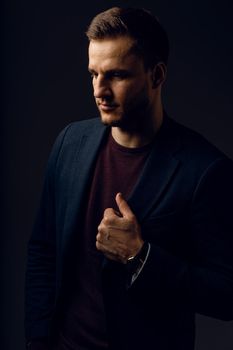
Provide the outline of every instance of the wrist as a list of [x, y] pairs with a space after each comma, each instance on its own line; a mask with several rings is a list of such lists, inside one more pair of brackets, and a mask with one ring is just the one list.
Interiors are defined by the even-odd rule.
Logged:
[[143, 247], [145, 242], [142, 240], [139, 242], [139, 244], [137, 248], [135, 248], [135, 252], [132, 254], [127, 258], [127, 262], [130, 261], [131, 261], [137, 257], [140, 253]]
[[149, 243], [145, 241], [144, 240], [137, 254], [131, 256], [127, 259], [127, 263], [126, 264], [127, 268], [131, 273], [135, 271], [139, 267], [143, 264], [146, 257], [148, 251]]

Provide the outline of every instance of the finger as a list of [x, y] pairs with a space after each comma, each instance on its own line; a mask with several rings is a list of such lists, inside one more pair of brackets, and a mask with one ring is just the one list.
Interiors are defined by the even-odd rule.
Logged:
[[134, 214], [126, 201], [121, 193], [117, 193], [116, 197], [115, 198], [118, 208], [122, 216], [126, 218], [131, 219], [134, 217]]
[[120, 212], [112, 208], [108, 208], [104, 210], [104, 215], [102, 215], [106, 218], [115, 218], [115, 216], [119, 216], [117, 217], [121, 216]]
[[114, 256], [116, 255], [115, 250], [114, 252], [113, 248], [111, 248], [107, 247], [104, 243], [97, 240], [96, 243], [96, 248], [101, 251], [105, 254], [107, 253], [108, 254]]
[[106, 228], [115, 227], [119, 225], [119, 219], [123, 218], [122, 217], [122, 215], [118, 212], [111, 208], [105, 209], [103, 219], [101, 221], [100, 225], [104, 228]]
[[109, 232], [104, 232], [106, 233], [101, 232], [98, 232], [97, 236], [96, 234], [96, 241], [97, 241], [102, 244], [107, 245], [109, 245], [110, 236]]
[[124, 263], [128, 262], [127, 261], [128, 254], [125, 251], [125, 249], [120, 247], [120, 246], [117, 248], [109, 247], [98, 241], [96, 241], [96, 248], [100, 251], [109, 259]]
[[107, 247], [103, 244], [97, 241], [96, 244], [96, 248], [104, 254], [108, 259], [124, 263], [125, 261], [121, 256], [115, 249]]

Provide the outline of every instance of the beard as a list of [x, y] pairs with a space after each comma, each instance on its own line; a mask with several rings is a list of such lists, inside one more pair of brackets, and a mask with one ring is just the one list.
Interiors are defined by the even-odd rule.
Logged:
[[143, 126], [148, 125], [151, 118], [151, 108], [150, 101], [145, 92], [143, 95], [141, 91], [137, 96], [135, 96], [133, 100], [128, 101], [123, 108], [117, 107], [116, 110], [111, 111], [107, 112], [99, 111], [102, 123], [107, 126], [114, 127], [118, 127], [126, 131], [139, 131]]

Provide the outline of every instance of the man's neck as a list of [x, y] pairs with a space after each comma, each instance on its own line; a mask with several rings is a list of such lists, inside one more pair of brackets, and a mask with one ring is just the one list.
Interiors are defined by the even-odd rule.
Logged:
[[114, 139], [117, 143], [125, 147], [134, 148], [142, 147], [143, 146], [150, 143], [154, 138], [156, 133], [157, 133], [160, 128], [162, 124], [163, 118], [163, 113], [161, 110], [161, 113], [154, 118], [154, 120], [153, 125], [143, 125], [139, 128], [136, 131], [135, 129], [131, 131], [130, 129], [125, 130], [119, 127], [112, 127], [111, 131]]

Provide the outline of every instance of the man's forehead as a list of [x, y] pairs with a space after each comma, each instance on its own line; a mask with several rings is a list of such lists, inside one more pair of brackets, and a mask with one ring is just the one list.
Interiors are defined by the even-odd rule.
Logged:
[[141, 64], [137, 61], [139, 61], [139, 57], [135, 53], [133, 49], [134, 42], [131, 38], [127, 37], [121, 37], [117, 38], [98, 40], [94, 40], [90, 41], [89, 48], [89, 70], [95, 70], [97, 66], [98, 68], [102, 67], [104, 69], [111, 69], [115, 66], [119, 69], [129, 69], [130, 65], [132, 66], [131, 68], [136, 65]]
[[102, 59], [101, 58], [91, 57], [89, 59], [89, 63], [88, 67], [89, 71], [98, 72], [96, 71], [100, 72], [104, 73], [104, 72], [121, 70], [130, 71], [134, 71], [142, 68], [143, 64], [141, 60], [136, 57], [136, 56], [132, 54], [124, 57], [116, 57], [106, 58], [106, 57]]
[[133, 39], [127, 36], [119, 36], [121, 37], [108, 38], [96, 40], [91, 40], [89, 44], [89, 56], [106, 56], [114, 58], [115, 57], [123, 57], [132, 54], [132, 48], [134, 47], [134, 43]]

